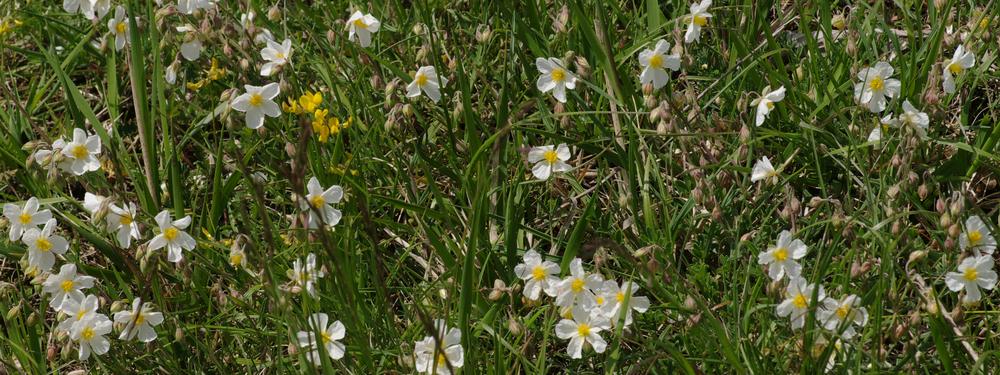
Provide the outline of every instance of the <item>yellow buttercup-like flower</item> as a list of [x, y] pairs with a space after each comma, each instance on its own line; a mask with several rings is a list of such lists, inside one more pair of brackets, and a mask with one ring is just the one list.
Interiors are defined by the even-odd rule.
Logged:
[[323, 99], [322, 94], [318, 92], [314, 93], [311, 92], [307, 92], [299, 98], [299, 102], [301, 106], [306, 113], [310, 113], [315, 111], [318, 106], [322, 103]]
[[302, 108], [299, 105], [297, 101], [292, 98], [288, 98], [287, 101], [282, 103], [282, 108], [284, 112], [294, 114], [302, 114], [303, 112]]
[[330, 133], [330, 129], [326, 125], [326, 117], [329, 111], [325, 109], [318, 109], [314, 111], [314, 116], [312, 124], [313, 130], [318, 136], [320, 142], [325, 143]]

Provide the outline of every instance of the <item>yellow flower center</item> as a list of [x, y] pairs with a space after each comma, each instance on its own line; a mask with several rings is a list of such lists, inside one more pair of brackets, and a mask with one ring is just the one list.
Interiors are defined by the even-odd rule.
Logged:
[[556, 151], [552, 150], [548, 150], [544, 152], [543, 156], [546, 161], [550, 164], [554, 164], [557, 162], [558, 158], [558, 154]]
[[42, 238], [38, 238], [36, 241], [36, 246], [39, 250], [43, 252], [47, 252], [51, 250], [52, 246], [52, 244], [48, 239]]
[[231, 255], [230, 256], [230, 264], [235, 267], [240, 265], [241, 263], [242, 265], [243, 255], [239, 253], [235, 253]]
[[133, 223], [133, 219], [131, 215], [129, 214], [123, 214], [119, 219], [119, 223], [124, 226], [128, 226], [132, 224]]
[[706, 25], [708, 20], [707, 17], [700, 15], [696, 15], [694, 16], [693, 17], [692, 22], [698, 26], [704, 26]]
[[169, 241], [173, 241], [177, 236], [179, 232], [175, 227], [169, 227], [164, 231], [164, 235], [165, 239]]
[[588, 324], [584, 323], [582, 323], [578, 325], [578, 334], [585, 337], [590, 335], [591, 330]]
[[874, 76], [869, 82], [869, 86], [871, 90], [878, 91], [882, 90], [884, 87], [884, 80], [883, 78], [879, 76]]
[[662, 56], [658, 54], [654, 54], [649, 60], [649, 66], [655, 68], [661, 68], [663, 65], [663, 58]]
[[285, 53], [281, 52], [277, 52], [275, 56], [276, 56], [277, 59], [285, 59], [286, 57]]
[[983, 29], [984, 29], [988, 27], [990, 23], [990, 19], [988, 17], [984, 17], [979, 23], [979, 27]]
[[143, 324], [145, 321], [145, 319], [144, 314], [140, 313], [139, 313], [136, 318], [135, 323], [136, 326]]
[[425, 86], [428, 82], [428, 78], [425, 74], [421, 73], [418, 73], [415, 78], [415, 82], [416, 82], [418, 86]]
[[835, 313], [836, 313], [839, 318], [844, 319], [851, 313], [852, 309], [850, 306], [846, 305], [841, 305], [843, 306], [838, 307]]
[[978, 271], [974, 268], [969, 268], [964, 271], [963, 276], [966, 280], [971, 281], [976, 281], [978, 278]]
[[317, 195], [309, 199], [311, 205], [315, 208], [318, 208], [316, 209], [322, 208], [325, 203], [326, 203], [324, 197], [321, 195]]
[[332, 339], [330, 335], [325, 331], [324, 331], [322, 332], [321, 333], [321, 340], [323, 344], [325, 344], [329, 343]]
[[81, 334], [81, 338], [88, 341], [92, 339], [95, 335], [95, 334], [94, 330], [90, 327], [86, 327], [82, 330]]
[[982, 233], [978, 230], [970, 230], [967, 236], [969, 244], [972, 246], [976, 246], [982, 239]]
[[571, 285], [571, 289], [574, 293], [578, 293], [582, 292], [585, 285], [585, 281], [579, 278], [575, 278], [572, 282]]
[[121, 34], [125, 33], [127, 25], [125, 22], [118, 22], [116, 25], [115, 29], [117, 34]]
[[561, 68], [557, 67], [552, 69], [550, 73], [551, 77], [552, 80], [556, 82], [563, 82], [565, 78], [565, 71]]
[[808, 300], [807, 298], [804, 294], [800, 293], [794, 297], [792, 302], [795, 307], [799, 309], [804, 309], [808, 307]]
[[437, 367], [440, 369], [447, 365], [446, 364], [447, 359], [446, 357], [443, 353], [439, 353], [437, 357]]
[[367, 28], [368, 26], [364, 21], [364, 20], [360, 18], [353, 21], [353, 25], [358, 28]]
[[536, 265], [532, 270], [532, 278], [539, 281], [545, 279], [546, 275], [545, 268], [540, 265]]
[[72, 280], [66, 280], [62, 282], [61, 282], [60, 286], [63, 291], [65, 292], [69, 292], [73, 289], [74, 283]]
[[625, 298], [625, 297], [624, 293], [620, 292], [618, 292], [615, 297], [617, 302], [622, 303], [624, 302]]
[[85, 158], [90, 153], [84, 145], [75, 145], [72, 149], [71, 151], [74, 158], [79, 159]]
[[603, 296], [598, 296], [597, 295], [596, 300], [597, 305], [604, 305], [605, 300]]
[[22, 212], [19, 216], [19, 220], [22, 225], [27, 225], [31, 223], [32, 219], [32, 215]]
[[948, 65], [948, 70], [954, 75], [956, 75], [962, 73], [963, 69], [961, 65], [956, 62], [953, 62]]
[[263, 102], [263, 98], [261, 94], [257, 93], [254, 93], [250, 95], [249, 104], [252, 106], [257, 107], [261, 106]]
[[780, 248], [775, 249], [773, 253], [773, 257], [774, 257], [776, 261], [782, 262], [788, 259], [788, 253], [787, 249], [783, 247], [778, 247]]
[[775, 105], [773, 104], [775, 103], [769, 100], [765, 100], [765, 104], [768, 109], [769, 110], [773, 109]]

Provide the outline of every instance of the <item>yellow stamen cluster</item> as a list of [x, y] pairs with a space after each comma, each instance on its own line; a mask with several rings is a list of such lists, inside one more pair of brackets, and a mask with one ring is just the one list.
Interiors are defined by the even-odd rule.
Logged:
[[799, 309], [804, 309], [808, 307], [808, 299], [804, 294], [800, 293], [793, 298], [792, 302], [795, 307]]
[[547, 150], [543, 155], [544, 158], [548, 164], [555, 164], [558, 160], [558, 155], [556, 151], [552, 150]]
[[179, 230], [174, 227], [170, 227], [166, 229], [165, 229], [163, 233], [165, 239], [169, 241], [173, 241], [178, 235], [179, 234]]
[[585, 323], [582, 323], [578, 325], [578, 334], [585, 337], [590, 335], [591, 330], [589, 325]]
[[968, 281], [976, 281], [978, 278], [978, 271], [974, 268], [967, 268], [963, 273], [963, 277]]
[[556, 67], [551, 70], [550, 76], [551, 74], [551, 79], [555, 82], [563, 82], [565, 79], [566, 72], [565, 74], [565, 72], [562, 68]]
[[773, 256], [776, 261], [782, 262], [788, 259], [788, 251], [787, 249], [783, 247], [779, 247], [773, 251]]
[[212, 81], [216, 81], [226, 76], [227, 72], [225, 68], [220, 68], [216, 59], [211, 59], [211, 64], [210, 68], [206, 72], [206, 76], [205, 78], [195, 82], [191, 82], [187, 83], [187, 88], [193, 91], [197, 91]]
[[532, 278], [537, 281], [544, 280], [546, 276], [545, 268], [540, 265], [533, 267], [532, 274]]
[[874, 76], [869, 82], [869, 86], [871, 90], [878, 91], [882, 90], [884, 87], [884, 80], [883, 78], [879, 76]]

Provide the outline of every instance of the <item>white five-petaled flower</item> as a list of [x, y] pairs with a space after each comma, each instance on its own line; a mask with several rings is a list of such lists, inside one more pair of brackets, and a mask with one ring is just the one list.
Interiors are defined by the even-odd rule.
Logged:
[[807, 254], [807, 246], [800, 240], [794, 239], [789, 231], [783, 230], [779, 235], [776, 245], [763, 252], [758, 255], [758, 263], [762, 265], [768, 265], [768, 273], [769, 277], [776, 281], [780, 280], [787, 274], [791, 279], [798, 278], [801, 272], [802, 266], [795, 261], [802, 258]]
[[180, 48], [181, 54], [187, 61], [194, 61], [198, 59], [202, 50], [202, 41], [197, 35], [197, 29], [191, 25], [187, 24], [175, 27], [177, 32], [185, 33], [184, 42], [182, 43]]
[[564, 319], [557, 323], [555, 330], [557, 337], [570, 340], [567, 347], [567, 352], [571, 358], [577, 359], [582, 358], [582, 352], [585, 344], [590, 344], [596, 353], [603, 353], [607, 347], [607, 343], [599, 334], [600, 332], [611, 328], [609, 320], [601, 314], [588, 311], [585, 307], [577, 305], [573, 308], [572, 319]]
[[772, 92], [769, 85], [762, 92], [761, 96], [753, 101], [751, 105], [756, 106], [756, 115], [755, 122], [756, 126], [762, 125], [769, 113], [773, 108], [775, 103], [782, 101], [785, 95], [786, 89], [782, 86]]
[[439, 77], [434, 66], [424, 66], [419, 68], [415, 74], [412, 82], [407, 87], [407, 91], [406, 96], [411, 98], [419, 96], [422, 91], [435, 103], [439, 101], [441, 96], [440, 89], [445, 87], [449, 80], [444, 77]]
[[129, 202], [121, 207], [119, 207], [113, 204], [109, 206], [109, 212], [106, 217], [108, 230], [116, 233], [116, 238], [119, 245], [123, 248], [129, 248], [131, 243], [131, 239], [140, 239], [138, 224], [134, 221], [137, 214], [137, 206], [134, 202]]
[[652, 82], [653, 88], [657, 90], [665, 86], [670, 76], [665, 69], [676, 71], [680, 69], [680, 54], [667, 54], [670, 49], [670, 43], [665, 40], [661, 39], [657, 41], [654, 49], [646, 49], [639, 53], [638, 57], [639, 62], [643, 69], [640, 75], [640, 83], [644, 85]]
[[347, 22], [347, 26], [349, 30], [348, 40], [352, 41], [357, 40], [361, 47], [367, 48], [371, 43], [371, 38], [372, 34], [378, 32], [380, 28], [380, 21], [370, 14], [364, 14], [359, 11], [355, 11], [350, 17]]
[[181, 261], [183, 257], [183, 250], [192, 251], [196, 246], [196, 242], [194, 238], [184, 231], [190, 224], [192, 219], [189, 215], [177, 220], [172, 220], [169, 211], [163, 210], [155, 217], [160, 233], [153, 238], [148, 243], [148, 249], [150, 252], [167, 246], [167, 260], [175, 263]]
[[889, 114], [880, 119], [879, 125], [874, 128], [870, 133], [867, 139], [868, 142], [873, 142], [877, 143], [881, 141], [883, 137], [888, 131], [890, 127], [897, 127], [899, 123], [899, 120], [894, 118], [892, 114]]
[[570, 307], [576, 304], [580, 304], [584, 306], [594, 306], [596, 303], [596, 297], [594, 292], [602, 287], [603, 283], [603, 278], [597, 274], [589, 274], [584, 271], [582, 264], [582, 260], [578, 258], [574, 258], [570, 264], [570, 270], [571, 274], [562, 280], [557, 285], [557, 295], [555, 305], [562, 307]]
[[898, 116], [898, 125], [911, 128], [922, 138], [926, 137], [927, 130], [929, 126], [929, 115], [918, 110], [906, 99], [903, 104], [903, 113]]
[[5, 204], [3, 208], [3, 213], [10, 225], [9, 234], [9, 240], [13, 242], [19, 240], [25, 232], [45, 223], [53, 217], [49, 209], [39, 211], [39, 202], [37, 198], [31, 196], [22, 207], [12, 203]]
[[[305, 349], [311, 349], [306, 357], [310, 362], [316, 365], [321, 365], [321, 345], [329, 357], [335, 360], [343, 358], [345, 353], [345, 345], [339, 341], [345, 337], [346, 331], [345, 327], [339, 320], [328, 324], [329, 318], [327, 314], [323, 313], [313, 313], [309, 319], [309, 324], [308, 331], [298, 331], [297, 336], [298, 346]], [[318, 331], [321, 339], [316, 341], [316, 332]]]
[[234, 110], [245, 113], [246, 124], [249, 129], [257, 129], [263, 126], [265, 115], [269, 117], [276, 117], [280, 116], [281, 112], [280, 108], [274, 100], [280, 93], [280, 89], [278, 83], [271, 83], [264, 86], [245, 85], [246, 92], [233, 100], [231, 106]]
[[51, 295], [50, 307], [57, 311], [61, 309], [64, 301], [68, 299], [78, 300], [82, 300], [86, 297], [81, 291], [82, 289], [91, 288], [96, 280], [94, 277], [83, 275], [78, 275], [75, 264], [64, 264], [60, 269], [59, 273], [55, 274], [50, 274], [43, 283], [43, 292]]
[[162, 323], [164, 319], [162, 313], [153, 311], [149, 303], [141, 303], [141, 298], [134, 298], [132, 305], [132, 310], [121, 311], [114, 314], [114, 322], [125, 326], [119, 337], [120, 340], [131, 340], [137, 337], [139, 341], [148, 343], [156, 339], [157, 334], [153, 327]]
[[956, 292], [965, 289], [965, 295], [962, 299], [963, 303], [971, 303], [981, 300], [981, 295], [980, 288], [988, 290], [992, 290], [997, 282], [997, 273], [993, 270], [994, 262], [991, 255], [981, 255], [979, 256], [971, 256], [964, 258], [958, 267], [958, 272], [949, 272], [945, 278], [946, 284], [949, 289]]
[[537, 88], [544, 93], [551, 91], [558, 102], [566, 103], [566, 89], [572, 90], [575, 89], [577, 77], [565, 68], [560, 60], [556, 58], [542, 58], [540, 57], [535, 60], [537, 69], [541, 73], [536, 82]]
[[291, 39], [286, 39], [280, 44], [272, 40], [266, 40], [267, 46], [261, 50], [261, 55], [263, 59], [268, 61], [262, 67], [260, 74], [262, 76], [270, 76], [279, 68], [285, 65], [291, 57], [292, 53]]
[[988, 227], [979, 216], [975, 215], [969, 217], [965, 222], [965, 230], [959, 238], [960, 247], [963, 251], [970, 250], [977, 255], [988, 254], [993, 254], [996, 248], [997, 244]]
[[776, 313], [782, 317], [789, 317], [793, 329], [798, 329], [804, 327], [805, 319], [813, 300], [813, 293], [817, 293], [816, 301], [823, 301], [825, 297], [825, 290], [820, 284], [817, 291], [817, 285], [808, 283], [804, 278], [796, 277], [790, 280], [784, 294], [785, 299], [776, 307]]
[[856, 83], [854, 89], [854, 99], [874, 113], [882, 112], [886, 107], [886, 97], [893, 98], [900, 94], [901, 84], [900, 80], [889, 78], [894, 74], [894, 69], [889, 63], [883, 62], [879, 62], [873, 67], [867, 67], [858, 72], [857, 77], [861, 82]]
[[776, 170], [767, 156], [763, 156], [753, 167], [751, 175], [751, 182], [755, 182], [763, 180], [767, 180], [772, 183], [776, 183], [778, 179], [778, 171]]
[[565, 162], [570, 159], [571, 155], [569, 147], [565, 144], [559, 144], [558, 146], [548, 145], [544, 146], [534, 147], [528, 152], [528, 162], [534, 164], [532, 168], [532, 173], [538, 180], [547, 180], [553, 172], [559, 173], [568, 171], [572, 168]]
[[632, 322], [632, 311], [643, 313], [648, 310], [650, 303], [649, 298], [642, 296], [637, 296], [636, 293], [640, 287], [633, 282], [625, 281], [619, 286], [617, 282], [613, 280], [606, 280], [597, 294], [597, 304], [601, 309], [612, 325], [618, 324], [621, 320], [621, 313], [625, 314], [624, 326], [629, 326]]
[[[464, 362], [464, 352], [461, 343], [461, 331], [457, 328], [448, 328], [444, 320], [435, 320], [436, 336], [426, 336], [423, 340], [415, 342], [414, 351], [415, 366], [418, 373], [449, 375], [452, 368], [461, 368]], [[438, 344], [438, 336], [442, 341]]]
[[88, 359], [91, 353], [102, 355], [106, 353], [110, 347], [110, 341], [103, 336], [112, 331], [112, 323], [104, 314], [93, 314], [93, 315], [75, 324], [70, 334], [70, 338], [78, 343], [79, 347], [79, 360], [83, 361]]
[[73, 139], [62, 147], [61, 151], [67, 162], [63, 164], [64, 168], [75, 175], [81, 175], [88, 172], [99, 170], [101, 166], [97, 156], [101, 151], [101, 139], [96, 135], [88, 135], [86, 131], [77, 127], [73, 133]]
[[324, 277], [324, 272], [316, 266], [316, 258], [315, 254], [308, 254], [305, 262], [302, 262], [301, 259], [296, 259], [293, 263], [293, 268], [289, 271], [288, 275], [294, 285], [307, 291], [312, 296], [316, 296], [315, 283], [319, 278]]
[[713, 15], [707, 12], [708, 8], [712, 6], [712, 0], [703, 0], [699, 3], [692, 3], [690, 6], [690, 14], [685, 17], [685, 23], [687, 23], [687, 29], [685, 35], [685, 43], [691, 43], [700, 40], [701, 28], [707, 24], [709, 19]]
[[343, 196], [343, 188], [337, 185], [333, 185], [324, 191], [316, 177], [311, 177], [307, 184], [307, 194], [303, 199], [299, 198], [299, 204], [301, 209], [308, 212], [308, 228], [318, 228], [321, 224], [332, 227], [339, 223], [342, 217], [341, 211], [331, 206], [331, 204], [339, 203]]
[[840, 299], [828, 298], [824, 299], [822, 307], [817, 313], [817, 318], [826, 329], [835, 332], [843, 330], [841, 337], [846, 340], [853, 338], [857, 333], [854, 326], [863, 327], [867, 324], [868, 318], [868, 312], [864, 307], [860, 306], [861, 301], [858, 296], [851, 294]]
[[946, 93], [950, 94], [956, 92], [955, 81], [956, 77], [962, 73], [967, 69], [972, 68], [975, 64], [975, 57], [972, 52], [965, 50], [964, 45], [959, 45], [956, 50], [952, 58], [946, 62], [943, 67], [943, 88]]
[[66, 252], [68, 248], [68, 241], [63, 237], [53, 233], [57, 226], [55, 219], [49, 219], [40, 231], [38, 228], [32, 228], [25, 232], [21, 239], [24, 244], [28, 246], [28, 263], [33, 266], [37, 267], [39, 271], [49, 271], [53, 266], [55, 262], [55, 254], [61, 255]]
[[129, 20], [127, 18], [125, 8], [120, 5], [116, 7], [114, 18], [108, 20], [108, 26], [115, 38], [115, 46], [116, 50], [122, 50], [128, 41], [130, 30]]
[[543, 260], [541, 256], [533, 250], [527, 250], [523, 257], [524, 262], [515, 266], [514, 270], [517, 277], [525, 281], [523, 292], [525, 296], [531, 300], [537, 300], [540, 296], [540, 292], [544, 291], [547, 296], [556, 297], [556, 284], [560, 281], [556, 276], [560, 271], [559, 265], [551, 261]]
[[87, 295], [81, 299], [64, 298], [63, 304], [56, 309], [60, 312], [68, 316], [57, 325], [56, 330], [62, 332], [71, 333], [79, 323], [95, 315], [97, 310], [100, 306], [99, 301], [95, 295]]

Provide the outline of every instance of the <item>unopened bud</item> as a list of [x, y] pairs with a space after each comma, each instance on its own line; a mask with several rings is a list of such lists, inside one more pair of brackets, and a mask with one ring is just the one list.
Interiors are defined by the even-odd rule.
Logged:
[[508, 319], [507, 323], [508, 329], [513, 335], [517, 336], [521, 334], [522, 332], [522, 327], [521, 325], [516, 318], [512, 316]]
[[939, 226], [942, 228], [947, 228], [952, 224], [951, 219], [949, 213], [945, 213], [940, 216], [939, 222]]
[[908, 257], [908, 262], [911, 263], [915, 263], [925, 258], [927, 254], [927, 250], [917, 250], [911, 252]]
[[960, 229], [958, 224], [954, 223], [949, 227], [948, 232], [949, 236], [953, 238], [957, 238], [960, 233]]
[[270, 8], [267, 13], [267, 18], [271, 21], [277, 21], [280, 19], [281, 15], [281, 11], [277, 4], [276, 4]]

